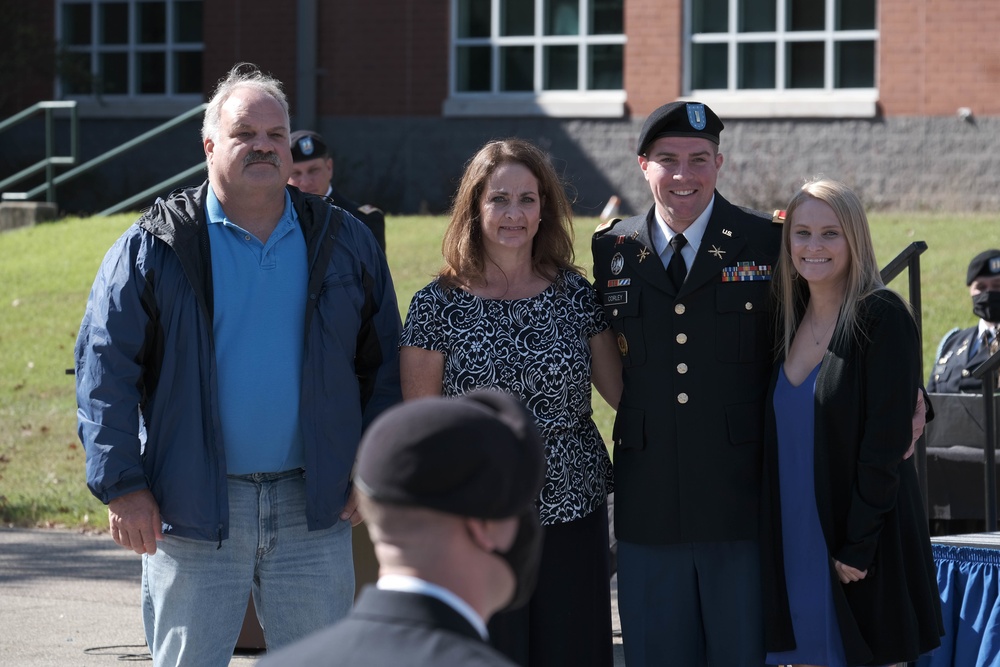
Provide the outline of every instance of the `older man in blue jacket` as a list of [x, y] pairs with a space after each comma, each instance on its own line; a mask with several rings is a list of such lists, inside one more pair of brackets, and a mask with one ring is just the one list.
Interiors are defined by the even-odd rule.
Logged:
[[399, 400], [397, 347], [401, 325], [389, 270], [372, 234], [356, 219], [319, 198], [285, 187], [291, 167], [288, 108], [280, 83], [251, 66], [239, 65], [219, 85], [206, 112], [202, 134], [209, 172], [208, 182], [157, 201], [113, 246], [102, 263], [88, 302], [76, 348], [79, 433], [86, 449], [88, 486], [108, 507], [113, 540], [143, 556], [143, 613], [147, 639], [156, 665], [229, 665], [251, 591], [269, 648], [277, 648], [346, 615], [354, 594], [350, 528], [359, 521], [350, 476], [361, 431], [379, 412]]

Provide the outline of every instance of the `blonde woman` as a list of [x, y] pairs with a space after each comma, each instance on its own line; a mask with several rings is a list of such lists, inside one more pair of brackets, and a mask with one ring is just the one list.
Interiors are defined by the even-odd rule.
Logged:
[[881, 283], [865, 212], [857, 196], [843, 184], [828, 179], [806, 183], [788, 205], [774, 287], [778, 300], [779, 354], [767, 405], [761, 538], [768, 664], [875, 665], [908, 661], [939, 645], [943, 629], [927, 524], [912, 459], [906, 457], [913, 437], [913, 418], [921, 377], [918, 332], [907, 303]]

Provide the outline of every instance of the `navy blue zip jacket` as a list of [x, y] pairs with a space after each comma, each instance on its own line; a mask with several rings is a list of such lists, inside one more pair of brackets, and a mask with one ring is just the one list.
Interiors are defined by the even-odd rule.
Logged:
[[[219, 421], [217, 375], [213, 335], [213, 295], [211, 261], [205, 210], [207, 185], [175, 191], [165, 200], [160, 199], [120, 237], [104, 258], [90, 295], [76, 345], [76, 368], [79, 435], [86, 451], [88, 488], [105, 503], [130, 492], [149, 488], [159, 506], [164, 533], [202, 540], [226, 540], [229, 528], [225, 454]], [[288, 186], [305, 237], [308, 256], [308, 285], [300, 414], [306, 457], [307, 518], [310, 531], [335, 524], [349, 494], [351, 473], [362, 430], [384, 409], [400, 400], [398, 345], [401, 323], [386, 259], [365, 226], [340, 208]]]

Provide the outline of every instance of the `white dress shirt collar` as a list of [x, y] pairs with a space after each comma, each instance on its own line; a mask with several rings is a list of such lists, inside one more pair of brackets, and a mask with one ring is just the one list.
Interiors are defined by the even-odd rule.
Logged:
[[[686, 244], [681, 251], [688, 268], [692, 266], [704, 235], [714, 207], [715, 194], [705, 209], [683, 233], [686, 240]], [[665, 268], [674, 253], [668, 244], [676, 234], [667, 224], [658, 211], [654, 206], [654, 218], [656, 224], [651, 227], [651, 240], [657, 253], [661, 258]]]
[[443, 587], [409, 575], [392, 574], [380, 577], [376, 584], [377, 589], [420, 594], [435, 598], [446, 604], [464, 617], [477, 631], [484, 641], [488, 641], [489, 637], [486, 624], [474, 609], [460, 597], [451, 591]]

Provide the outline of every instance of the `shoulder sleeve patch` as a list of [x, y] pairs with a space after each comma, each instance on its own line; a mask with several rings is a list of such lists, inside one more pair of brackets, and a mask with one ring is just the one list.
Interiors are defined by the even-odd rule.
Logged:
[[369, 215], [377, 212], [381, 212], [381, 210], [374, 206], [366, 204], [358, 206], [358, 210], [365, 215]]
[[782, 224], [784, 223], [786, 216], [786, 211], [781, 209], [776, 209], [773, 213], [771, 218], [772, 222]]
[[598, 225], [595, 229], [595, 234], [600, 234], [612, 228], [616, 224], [621, 221], [621, 218], [612, 218]]

